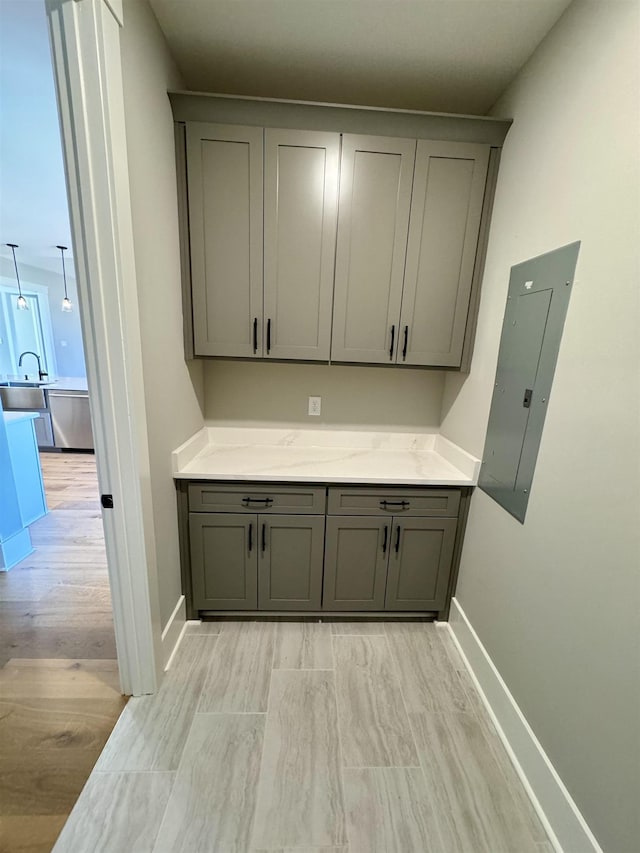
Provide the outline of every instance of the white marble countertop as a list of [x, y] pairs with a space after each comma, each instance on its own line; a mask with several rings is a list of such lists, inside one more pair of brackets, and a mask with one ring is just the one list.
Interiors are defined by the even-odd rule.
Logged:
[[471, 486], [477, 483], [480, 461], [437, 433], [391, 433], [339, 430], [295, 430], [260, 428], [205, 427], [171, 454], [174, 478], [199, 480], [412, 485], [444, 485]]
[[12, 411], [10, 412], [3, 412], [4, 420], [6, 424], [9, 424], [30, 419], [35, 419], [39, 417], [39, 412], [19, 411]]
[[[87, 381], [86, 377], [58, 377], [39, 383], [35, 386], [44, 390], [79, 391], [88, 391]], [[19, 376], [15, 375], [11, 376], [4, 375], [0, 375], [0, 384], [6, 384], [10, 382], [22, 382], [25, 378], [24, 374]], [[29, 381], [38, 381], [38, 374], [28, 374]]]
[[66, 391], [81, 391], [88, 392], [87, 377], [59, 377], [44, 387], [48, 390], [53, 391], [57, 390]]

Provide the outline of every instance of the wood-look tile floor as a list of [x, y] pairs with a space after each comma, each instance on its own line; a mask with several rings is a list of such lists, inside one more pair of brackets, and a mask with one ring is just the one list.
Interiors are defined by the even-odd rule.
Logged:
[[379, 623], [249, 622], [219, 621], [190, 626], [158, 694], [130, 700], [57, 842], [56, 853], [320, 853], [548, 853], [547, 837], [465, 671], [446, 628], [428, 623]]
[[49, 853], [127, 701], [120, 694], [111, 606], [94, 456], [88, 454], [42, 454], [41, 460], [49, 513], [29, 528], [35, 552], [9, 571], [0, 573], [0, 853]]

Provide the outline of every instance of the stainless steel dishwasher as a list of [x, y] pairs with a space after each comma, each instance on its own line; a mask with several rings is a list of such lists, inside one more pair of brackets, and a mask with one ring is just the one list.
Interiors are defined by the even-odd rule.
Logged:
[[94, 449], [88, 394], [87, 391], [48, 390], [48, 394], [53, 430], [55, 448], [82, 449]]

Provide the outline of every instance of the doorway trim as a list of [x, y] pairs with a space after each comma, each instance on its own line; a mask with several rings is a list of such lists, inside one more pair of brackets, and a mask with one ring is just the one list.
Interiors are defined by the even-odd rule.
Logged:
[[163, 666], [157, 570], [151, 496], [147, 430], [124, 112], [124, 99], [120, 52], [120, 29], [123, 24], [122, 0], [46, 0], [67, 186], [78, 291], [100, 491], [113, 497], [113, 508], [102, 510], [121, 686], [124, 694], [140, 695], [154, 692], [161, 681]]

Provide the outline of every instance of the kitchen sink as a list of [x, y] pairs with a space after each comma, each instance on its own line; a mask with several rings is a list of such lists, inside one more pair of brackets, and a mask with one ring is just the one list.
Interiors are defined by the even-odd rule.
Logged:
[[15, 410], [30, 410], [47, 409], [45, 394], [45, 390], [37, 385], [28, 383], [20, 385], [19, 383], [11, 383], [0, 388], [0, 396], [4, 409], [8, 411]]

